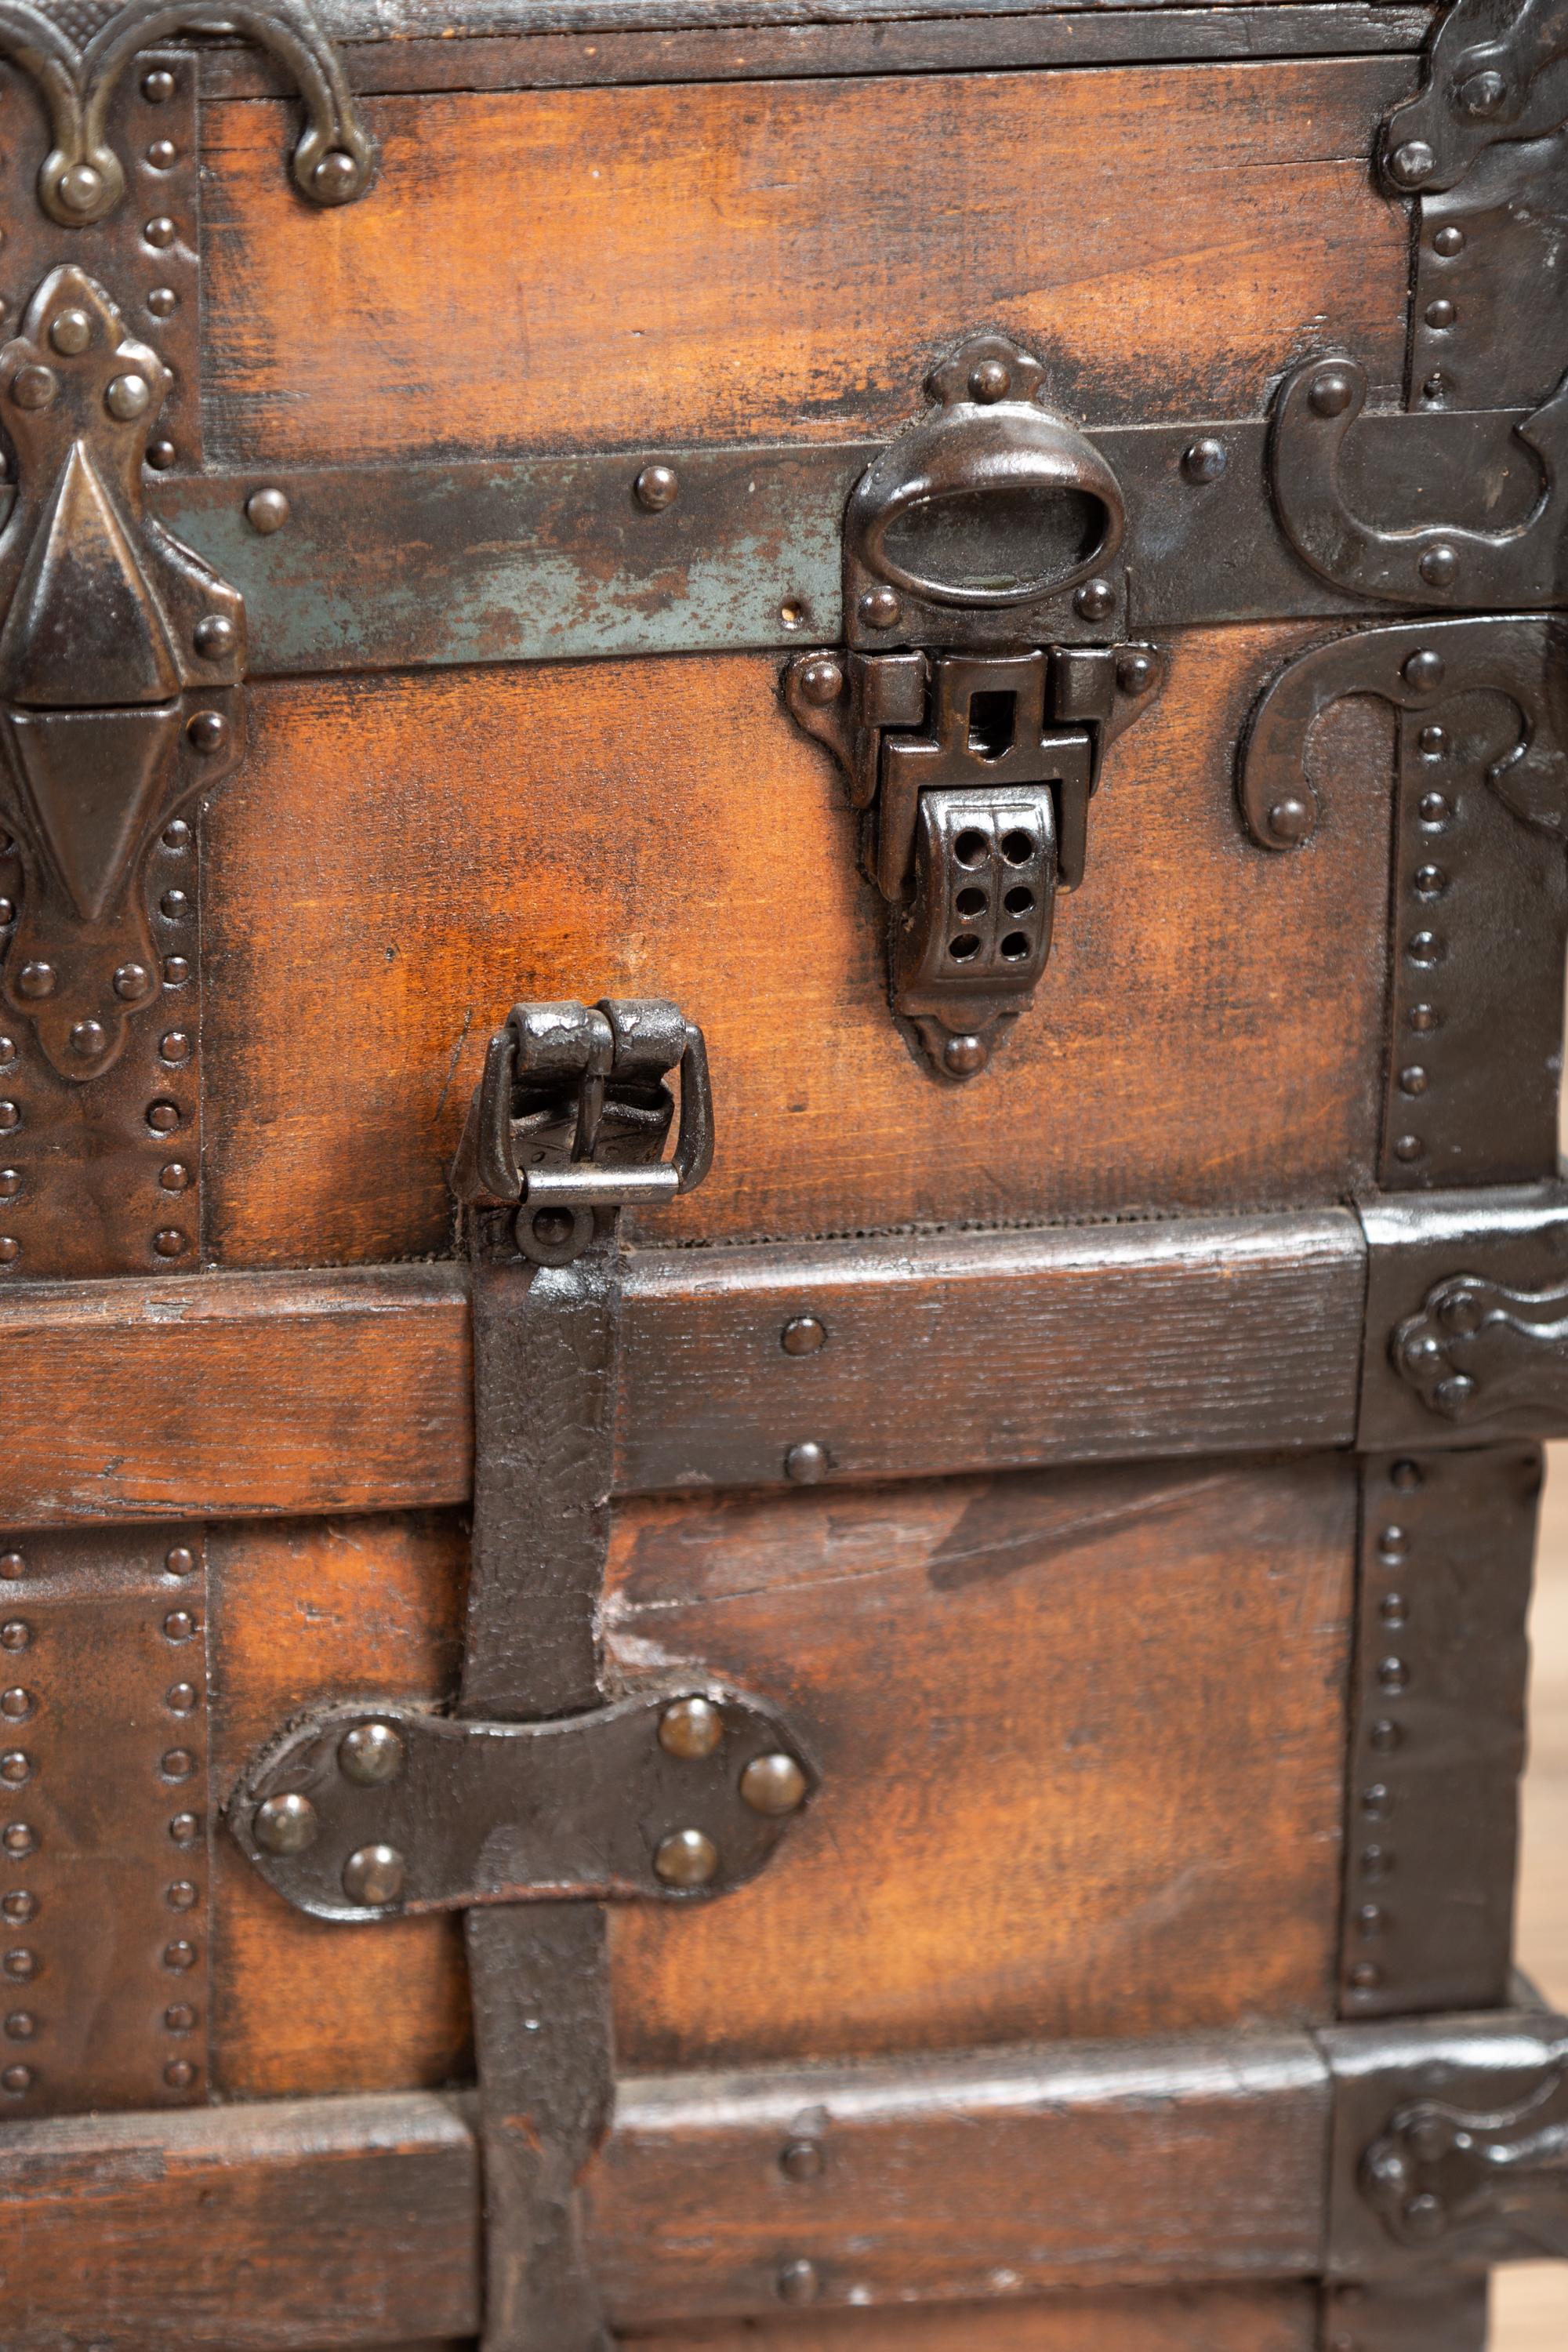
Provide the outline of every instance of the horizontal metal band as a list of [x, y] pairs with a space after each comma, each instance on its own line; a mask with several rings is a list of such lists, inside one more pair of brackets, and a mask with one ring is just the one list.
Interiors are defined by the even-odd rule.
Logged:
[[[586, 2184], [587, 2251], [616, 2327], [768, 2314], [795, 2300], [826, 2310], [966, 2301], [994, 2305], [1060, 2288], [1253, 2279], [1421, 2277], [1447, 2259], [1519, 2259], [1532, 2210], [1551, 2225], [1552, 2169], [1531, 2150], [1510, 2168], [1525, 2222], [1511, 2230], [1483, 2179], [1469, 2222], [1442, 2215], [1425, 2255], [1402, 2244], [1403, 2211], [1363, 2179], [1369, 2152], [1390, 2179], [1444, 2163], [1427, 2112], [1436, 2099], [1477, 2126], [1475, 2156], [1457, 2151], [1464, 2182], [1513, 2146], [1508, 2103], [1531, 2099], [1553, 2129], [1562, 2105], [1563, 2020], [1506, 2012], [1397, 2024], [1016, 2049], [723, 2074], [622, 2078], [612, 2134]], [[7, 2352], [38, 2352], [106, 2329], [130, 2352], [170, 2341], [280, 2347], [473, 2336], [479, 2326], [479, 2172], [466, 2102], [414, 2093], [27, 2124], [0, 2132], [0, 2186], [12, 2222], [6, 2265]]]
[[[1339, 1447], [1352, 1442], [1363, 1340], [1363, 1239], [1349, 1211], [726, 1249], [634, 1252], [627, 1265], [616, 1491], [844, 1480], [1168, 1454]], [[9, 1364], [5, 1489], [8, 1525], [391, 1509], [467, 1501], [473, 1460], [468, 1280], [463, 1266], [438, 1265], [16, 1286], [0, 1301], [0, 1335]]]
[[[166, 476], [148, 488], [149, 509], [244, 593], [251, 676], [799, 646], [842, 635], [840, 529], [850, 489], [883, 445], [860, 442], [618, 453], [458, 463]], [[1255, 419], [1109, 428], [1089, 433], [1125, 490], [1131, 632], [1255, 619], [1388, 615], [1388, 606], [1336, 591], [1293, 554], [1273, 515], [1264, 470], [1268, 424]], [[1504, 525], [1524, 492], [1513, 429], [1525, 412], [1384, 411], [1359, 421], [1352, 487], [1368, 485], [1357, 504], [1402, 522], [1411, 511], [1442, 511]], [[1055, 640], [1105, 635], [1065, 598], [1037, 608], [1037, 625]], [[638, 504], [633, 485], [651, 462], [671, 468], [679, 486], [674, 501], [651, 511]], [[289, 503], [285, 526], [261, 535], [246, 518], [258, 488], [281, 488]], [[1194, 480], [1181, 461], [1198, 439], [1224, 446], [1223, 472]]]

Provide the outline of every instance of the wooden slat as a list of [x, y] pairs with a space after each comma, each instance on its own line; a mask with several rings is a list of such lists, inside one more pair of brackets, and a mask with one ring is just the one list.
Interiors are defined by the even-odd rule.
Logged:
[[[826, 1448], [832, 1476], [856, 1478], [1163, 1454], [1349, 1445], [1354, 1433], [1364, 1248], [1349, 1212], [1325, 1213], [902, 1239], [792, 1248], [651, 1254], [635, 1260], [624, 1323], [625, 1387], [617, 1485], [625, 1492], [778, 1482], [789, 1446], [809, 1439]], [[828, 1342], [814, 1354], [786, 1355], [780, 1339], [785, 1321], [809, 1313], [826, 1326]]]
[[407, 2345], [415, 2337], [472, 2337], [479, 2330], [479, 2168], [472, 2136], [457, 2107], [435, 2095], [409, 2095], [16, 2124], [0, 2133], [0, 2193], [6, 2217], [0, 2328], [6, 2352], [58, 2352], [61, 2343], [111, 2340], [117, 2352], [277, 2351], [303, 2345]]
[[1197, 2289], [1089, 2292], [986, 2305], [966, 2304], [926, 2308], [795, 2313], [770, 2322], [752, 2319], [685, 2323], [678, 2333], [659, 2332], [626, 2338], [645, 2352], [1316, 2352], [1320, 2344], [1319, 2297], [1311, 2289], [1300, 2286], [1220, 2287]]
[[[822, 2310], [925, 2301], [998, 2304], [1043, 2287], [1306, 2279], [1319, 2267], [1327, 2163], [1327, 2075], [1307, 2035], [1292, 2033], [1206, 2041], [1047, 2047], [899, 2064], [624, 2080], [612, 2137], [591, 2177], [591, 2250], [619, 2326], [778, 2313], [778, 2265], [803, 2257], [819, 2264]], [[0, 2191], [7, 2215], [1, 2328], [7, 2352], [58, 2352], [61, 2342], [112, 2340], [118, 2352], [276, 2352], [306, 2345], [396, 2346], [478, 2333], [479, 2182], [474, 2141], [460, 2105], [430, 2093], [16, 2124], [0, 2130]], [[826, 2165], [816, 2182], [786, 2181], [777, 2161], [783, 2144], [804, 2130], [823, 2143]]]
[[[611, 2321], [626, 2327], [668, 2316], [735, 2316], [777, 2309], [780, 2265], [805, 2258], [816, 2264], [825, 2305], [985, 2299], [1066, 2285], [1307, 2275], [1320, 2264], [1328, 2123], [1327, 2074], [1304, 2035], [1058, 2046], [902, 2065], [766, 2070], [742, 2075], [631, 2078], [621, 2084], [616, 2129], [588, 2187], [588, 2228]], [[821, 2142], [826, 2162], [815, 2181], [789, 2181], [778, 2164], [785, 2142], [803, 2136]]]
[[426, 1265], [312, 1275], [237, 1274], [18, 1286], [0, 1303], [0, 1342], [5, 1437], [0, 1452], [0, 1511], [9, 1528], [96, 1520], [388, 1509], [462, 1499], [470, 1486], [472, 1448], [467, 1287], [459, 1268]]
[[[1343, 1447], [1353, 1436], [1364, 1274], [1361, 1231], [1348, 1212], [1329, 1212], [771, 1248], [637, 1253], [630, 1266], [616, 1489], [623, 1493], [781, 1483], [787, 1447], [807, 1438], [826, 1447], [832, 1477], [858, 1478], [1169, 1454]], [[467, 1273], [458, 1265], [18, 1286], [0, 1299], [6, 1443], [0, 1463], [0, 1516], [10, 1528], [167, 1517], [235, 1517], [396, 1509], [465, 1501], [471, 1485], [472, 1434]], [[779, 1341], [784, 1321], [809, 1311], [826, 1325], [828, 1343], [815, 1355], [786, 1356]]]

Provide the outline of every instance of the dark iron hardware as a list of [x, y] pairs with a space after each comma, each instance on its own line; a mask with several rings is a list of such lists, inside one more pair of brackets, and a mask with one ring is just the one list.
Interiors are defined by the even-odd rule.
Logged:
[[1361, 1530], [1345, 1823], [1339, 2008], [1346, 2019], [1499, 2007], [1509, 1996], [1520, 1775], [1523, 1762], [1528, 1654], [1525, 1631], [1542, 1476], [1540, 1448], [1521, 1443], [1436, 1452], [1428, 1446], [1360, 1456]]
[[1568, 1198], [1559, 1183], [1456, 1196], [1447, 1203], [1368, 1202], [1361, 1210], [1370, 1259], [1366, 1358], [1363, 1386], [1362, 1443], [1476, 1445], [1500, 1435], [1553, 1436], [1568, 1432]]
[[[617, 1860], [625, 1885], [722, 1889], [726, 1844], [737, 1871], [763, 1857], [778, 1823], [808, 1792], [811, 1769], [756, 1705], [713, 1690], [698, 1666], [682, 1694], [617, 1702], [603, 1687], [598, 1632], [621, 1374], [623, 1204], [647, 1207], [702, 1181], [712, 1155], [712, 1121], [703, 1037], [673, 1005], [658, 1001], [520, 1006], [491, 1042], [453, 1173], [471, 1260], [475, 1425], [473, 1531], [459, 1724], [479, 1726], [478, 1748], [454, 1728], [447, 1754], [484, 1755], [484, 1731], [516, 1724], [531, 1755], [608, 1754], [624, 1739], [633, 1769], [609, 1778], [630, 1818], [587, 1841]], [[486, 2352], [608, 2352], [610, 2341], [584, 2242], [578, 2184], [609, 2126], [615, 2091], [603, 1878], [578, 1884], [575, 1900], [479, 1903], [465, 1911], [486, 2186]], [[664, 1078], [680, 1069], [680, 1126], [673, 1160], [659, 1160], [676, 1108]], [[510, 1827], [478, 1873], [509, 1877]], [[667, 1765], [691, 1809], [679, 1821], [665, 1811]], [[562, 1790], [563, 1819], [584, 1792]]]
[[538, 1723], [456, 1720], [397, 1706], [335, 1707], [292, 1727], [282, 1743], [251, 1768], [228, 1812], [241, 1848], [272, 1886], [294, 1906], [322, 1918], [351, 1920], [537, 1899], [683, 1899], [727, 1892], [757, 1872], [808, 1795], [814, 1777], [795, 1737], [771, 1709], [720, 1687], [640, 1693], [600, 1708]]
[[[454, 1190], [465, 1205], [491, 1208], [518, 1203], [511, 1231], [519, 1252], [535, 1265], [568, 1265], [592, 1241], [596, 1211], [656, 1207], [703, 1181], [714, 1150], [711, 1098], [704, 1040], [674, 1006], [658, 1000], [603, 1000], [597, 1006], [556, 1003], [516, 1006], [491, 1041], [454, 1171]], [[657, 1158], [675, 1107], [663, 1079], [678, 1069], [681, 1091], [679, 1138], [668, 1161]]]
[[1365, 2192], [1393, 2238], [1407, 2247], [1423, 2248], [1507, 2229], [1541, 2256], [1568, 2256], [1568, 2067], [1560, 2067], [1519, 2104], [1490, 2112], [1436, 2099], [1417, 2100], [1394, 2116], [1388, 2131], [1368, 2151], [1363, 2167]]
[[1380, 1181], [1387, 1190], [1538, 1179], [1555, 1168], [1558, 1070], [1562, 1044], [1561, 972], [1568, 930], [1568, 708], [1563, 621], [1535, 616], [1399, 623], [1335, 638], [1306, 650], [1273, 679], [1255, 707], [1242, 747], [1237, 775], [1242, 814], [1253, 838], [1268, 850], [1300, 852], [1324, 816], [1306, 763], [1312, 720], [1342, 695], [1366, 693], [1391, 704], [1396, 715], [1395, 934]]
[[1568, 2256], [1568, 2022], [1555, 2014], [1502, 2011], [1331, 2029], [1318, 2035], [1334, 2083], [1329, 2267], [1334, 2280], [1429, 2277], [1441, 2266]]
[[0, 402], [18, 457], [18, 492], [0, 542], [0, 709], [7, 752], [7, 810], [26, 860], [26, 890], [4, 970], [6, 1003], [34, 1022], [49, 1063], [68, 1079], [95, 1078], [120, 1055], [128, 1020], [162, 997], [142, 877], [152, 843], [183, 802], [233, 771], [244, 748], [245, 615], [240, 595], [142, 511], [142, 460], [171, 376], [153, 349], [130, 338], [114, 303], [83, 271], [57, 268], [33, 296], [20, 334], [0, 350]]
[[[1304, 765], [1311, 722], [1332, 702], [1352, 694], [1376, 695], [1438, 736], [1447, 703], [1468, 694], [1492, 693], [1513, 704], [1515, 719], [1479, 776], [1521, 822], [1568, 839], [1568, 692], [1563, 664], [1568, 625], [1542, 614], [1500, 618], [1415, 622], [1362, 630], [1311, 647], [1277, 675], [1254, 708], [1242, 742], [1238, 771], [1238, 794], [1248, 830], [1261, 847], [1297, 850], [1313, 835], [1321, 812]], [[1424, 743], [1432, 788], [1451, 787], [1452, 747], [1447, 740]]]
[[105, 131], [118, 84], [138, 52], [184, 31], [240, 32], [271, 54], [295, 81], [310, 118], [292, 156], [291, 173], [299, 194], [321, 205], [341, 205], [362, 195], [370, 185], [374, 155], [355, 110], [339, 59], [308, 0], [127, 0], [80, 46], [57, 17], [28, 0], [0, 0], [0, 52], [32, 79], [47, 110], [55, 145], [39, 173], [38, 201], [52, 219], [68, 227], [91, 226], [112, 212], [125, 194], [125, 171]]
[[1568, 10], [1560, 0], [1516, 0], [1501, 9], [1491, 0], [1454, 0], [1440, 20], [1428, 51], [1423, 89], [1394, 110], [1384, 126], [1379, 161], [1387, 184], [1401, 192], [1448, 190], [1462, 179], [1494, 143], [1533, 140], [1556, 131], [1568, 114]]
[[864, 868], [889, 907], [890, 995], [895, 1013], [910, 1023], [935, 1074], [959, 1083], [984, 1069], [1001, 1033], [1029, 1004], [1049, 954], [1057, 893], [1075, 890], [1085, 876], [1088, 809], [1109, 743], [1147, 707], [1161, 685], [1161, 660], [1152, 646], [1039, 643], [1042, 623], [1075, 636], [1125, 610], [1125, 589], [1105, 575], [1125, 530], [1123, 496], [1109, 464], [1088, 438], [1040, 405], [1044, 370], [1004, 337], [975, 337], [927, 381], [937, 407], [872, 464], [851, 493], [844, 530], [844, 606], [848, 651], [804, 654], [785, 671], [784, 696], [795, 721], [835, 753], [862, 818]]
[[[1530, 511], [1510, 526], [1490, 531], [1450, 522], [1427, 522], [1397, 529], [1370, 525], [1351, 511], [1341, 479], [1345, 445], [1367, 399], [1365, 370], [1349, 358], [1310, 361], [1286, 377], [1275, 402], [1269, 447], [1271, 493], [1281, 529], [1297, 553], [1321, 576], [1343, 591], [1409, 605], [1488, 610], [1561, 602], [1566, 583], [1559, 489], [1568, 454], [1568, 377], [1544, 405], [1515, 426], [1515, 435], [1540, 482]], [[1479, 415], [1474, 425], [1479, 460], [1490, 443], [1488, 419]]]
[[1561, 1278], [1541, 1289], [1516, 1289], [1474, 1273], [1454, 1275], [1432, 1286], [1420, 1310], [1399, 1325], [1391, 1346], [1395, 1363], [1431, 1411], [1462, 1425], [1472, 1414], [1495, 1425], [1515, 1410], [1538, 1425], [1543, 1414], [1556, 1430], [1568, 1422], [1568, 1402], [1549, 1401], [1542, 1392], [1568, 1369], [1568, 1282]]

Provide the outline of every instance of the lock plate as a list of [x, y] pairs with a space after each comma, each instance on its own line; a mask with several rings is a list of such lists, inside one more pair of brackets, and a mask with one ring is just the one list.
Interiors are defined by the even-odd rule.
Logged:
[[984, 1070], [1001, 1034], [1030, 1003], [1049, 953], [1057, 894], [1077, 889], [1087, 869], [1088, 809], [1109, 743], [1148, 706], [1161, 685], [1161, 660], [1152, 646], [1084, 643], [1086, 630], [1114, 625], [1126, 610], [1125, 583], [1112, 566], [1126, 520], [1121, 488], [1100, 451], [1044, 402], [1041, 365], [1000, 335], [973, 336], [927, 378], [934, 407], [868, 467], [850, 498], [843, 533], [846, 649], [799, 656], [784, 672], [784, 698], [797, 723], [831, 750], [849, 779], [852, 807], [862, 813], [864, 867], [888, 906], [891, 1007], [936, 1076], [959, 1083]]

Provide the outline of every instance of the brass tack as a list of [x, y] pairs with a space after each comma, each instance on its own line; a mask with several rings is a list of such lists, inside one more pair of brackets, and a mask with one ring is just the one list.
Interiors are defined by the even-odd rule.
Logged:
[[310, 1800], [296, 1791], [268, 1797], [258, 1807], [251, 1825], [257, 1843], [268, 1852], [279, 1855], [296, 1855], [308, 1850], [319, 1835], [320, 1821]]
[[338, 1762], [345, 1778], [359, 1786], [381, 1786], [396, 1780], [403, 1770], [407, 1758], [404, 1741], [394, 1726], [379, 1720], [357, 1725], [345, 1733], [338, 1747]]
[[803, 1801], [806, 1792], [806, 1778], [797, 1760], [787, 1753], [773, 1752], [752, 1759], [741, 1776], [740, 1790], [743, 1801], [755, 1812], [769, 1817], [780, 1817], [795, 1811]]
[[710, 1756], [721, 1745], [724, 1733], [723, 1718], [719, 1708], [704, 1696], [697, 1696], [675, 1700], [662, 1711], [658, 1735], [660, 1747], [670, 1756], [694, 1761]]
[[369, 1907], [382, 1906], [396, 1900], [405, 1885], [406, 1870], [402, 1853], [389, 1844], [376, 1843], [362, 1847], [351, 1854], [342, 1870], [342, 1887], [352, 1901]]
[[678, 1889], [691, 1890], [709, 1885], [718, 1872], [720, 1858], [716, 1845], [702, 1831], [686, 1828], [666, 1836], [659, 1843], [653, 1857], [655, 1873], [664, 1884]]

